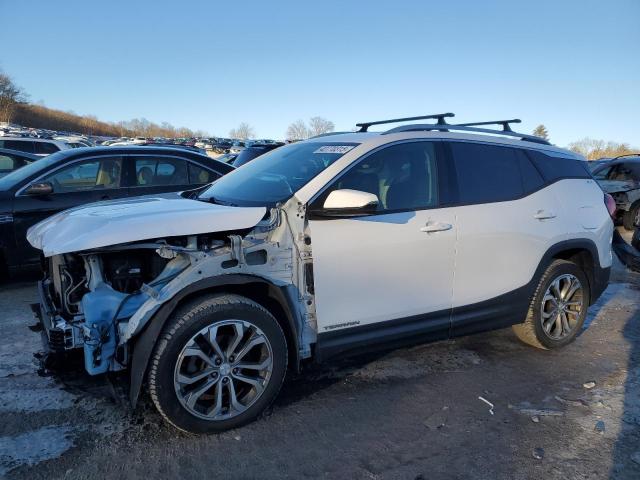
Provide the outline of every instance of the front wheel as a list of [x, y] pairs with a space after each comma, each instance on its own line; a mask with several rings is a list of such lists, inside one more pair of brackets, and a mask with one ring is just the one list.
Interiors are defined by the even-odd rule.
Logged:
[[535, 293], [527, 316], [524, 323], [513, 325], [513, 329], [520, 340], [530, 345], [544, 349], [559, 348], [573, 341], [580, 331], [585, 320], [589, 303], [590, 293], [588, 280], [583, 270], [574, 263], [563, 260], [554, 260], [542, 276]]
[[244, 297], [229, 294], [197, 299], [179, 309], [170, 319], [162, 334], [153, 354], [148, 380], [151, 397], [159, 412], [175, 427], [191, 433], [204, 433], [217, 432], [241, 426], [256, 418], [276, 397], [282, 384], [287, 369], [287, 346], [284, 333], [275, 318], [260, 305]]

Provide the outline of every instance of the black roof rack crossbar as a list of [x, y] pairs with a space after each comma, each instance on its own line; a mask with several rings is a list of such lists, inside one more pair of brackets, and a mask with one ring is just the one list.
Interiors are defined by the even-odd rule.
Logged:
[[450, 117], [454, 117], [456, 115], [453, 113], [443, 113], [441, 114], [435, 114], [420, 116], [401, 118], [368, 122], [358, 123], [357, 122], [356, 126], [361, 128], [357, 132], [367, 132], [369, 127], [375, 125], [404, 122], [409, 121], [431, 119], [437, 119], [437, 125], [448, 125], [444, 118]]
[[521, 119], [513, 119], [509, 120], [502, 120], [492, 121], [476, 122], [457, 124], [459, 126], [467, 126], [469, 127], [474, 126], [497, 125], [502, 125], [503, 131], [508, 132], [513, 132], [509, 124], [512, 123], [521, 123]]
[[[383, 134], [387, 134], [412, 131], [431, 131], [435, 130], [447, 132], [450, 131], [458, 131], [474, 133], [481, 133], [506, 136], [519, 138], [522, 140], [546, 145], [550, 145], [550, 142], [542, 138], [535, 136], [511, 131], [497, 130], [483, 128], [479, 128], [474, 126], [458, 125], [447, 124], [447, 125], [412, 124], [408, 125], [399, 126], [381, 133]], [[492, 124], [495, 122], [489, 122]]]

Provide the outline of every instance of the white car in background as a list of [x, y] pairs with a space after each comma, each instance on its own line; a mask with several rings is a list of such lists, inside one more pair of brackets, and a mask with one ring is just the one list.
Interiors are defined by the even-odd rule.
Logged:
[[[147, 385], [153, 403], [168, 422], [188, 432], [213, 432], [238, 427], [256, 418], [275, 399], [288, 369], [298, 370], [305, 361], [324, 362], [335, 356], [459, 336], [509, 326], [526, 343], [544, 349], [559, 348], [573, 341], [582, 329], [588, 310], [607, 286], [612, 262], [613, 202], [593, 180], [582, 157], [533, 136], [512, 132], [507, 121], [454, 125], [444, 122], [453, 113], [359, 124], [360, 132], [320, 136], [274, 149], [203, 188], [180, 195], [149, 197], [92, 204], [58, 214], [29, 229], [28, 240], [46, 256], [47, 273], [39, 288], [41, 302], [33, 307], [53, 348], [60, 350], [84, 349], [85, 368], [91, 375], [129, 369], [131, 400], [135, 406], [142, 385]], [[438, 122], [404, 125], [382, 132], [367, 132], [372, 125], [431, 118]], [[479, 127], [487, 123], [503, 124], [504, 131]]]
[[2, 148], [24, 152], [41, 156], [45, 156], [59, 151], [68, 149], [72, 147], [64, 141], [26, 137], [10, 137], [4, 136], [0, 138], [0, 148]]
[[72, 148], [77, 148], [90, 147], [94, 146], [90, 141], [83, 137], [75, 136], [55, 136], [53, 140], [58, 140], [66, 143]]

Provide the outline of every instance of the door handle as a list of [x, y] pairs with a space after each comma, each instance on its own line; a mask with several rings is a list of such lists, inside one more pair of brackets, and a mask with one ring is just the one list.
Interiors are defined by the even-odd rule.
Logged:
[[552, 219], [556, 217], [556, 215], [552, 212], [547, 211], [543, 210], [538, 210], [534, 215], [533, 217], [539, 220]]
[[445, 231], [452, 229], [452, 224], [438, 222], [434, 223], [428, 222], [425, 226], [420, 228], [420, 232], [431, 233]]

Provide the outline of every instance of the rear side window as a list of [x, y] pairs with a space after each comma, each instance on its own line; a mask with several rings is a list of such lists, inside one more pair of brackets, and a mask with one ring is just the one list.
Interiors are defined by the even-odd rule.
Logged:
[[55, 144], [46, 142], [34, 142], [35, 152], [35, 154], [50, 154], [59, 151], [59, 149]]
[[531, 150], [526, 153], [532, 160], [547, 182], [551, 182], [559, 180], [563, 178], [592, 178], [591, 174], [588, 169], [588, 167], [584, 161], [567, 158], [556, 157], [550, 156], [538, 151]]
[[34, 153], [33, 145], [34, 143], [33, 141], [25, 140], [24, 141], [18, 140], [3, 140], [5, 141], [0, 140], [0, 147], [8, 149], [30, 153]]
[[544, 181], [541, 175], [521, 150], [512, 148], [472, 143], [455, 142], [450, 144], [455, 164], [458, 182], [459, 198], [460, 203], [465, 204], [497, 202], [517, 199], [542, 187]]
[[210, 171], [192, 163], [188, 162], [189, 184], [203, 184], [210, 183], [220, 177], [220, 175], [214, 172]]
[[186, 161], [170, 157], [150, 157], [135, 157], [136, 186], [157, 186], [180, 185], [189, 185]]

